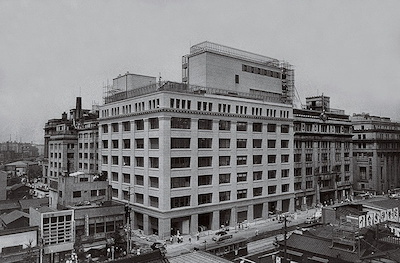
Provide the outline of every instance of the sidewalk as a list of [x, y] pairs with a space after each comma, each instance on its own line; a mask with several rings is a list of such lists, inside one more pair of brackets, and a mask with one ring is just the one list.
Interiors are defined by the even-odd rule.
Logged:
[[[197, 248], [206, 246], [204, 244], [211, 244], [216, 242], [212, 240], [212, 238], [215, 232], [220, 230], [210, 230], [208, 231], [204, 231], [200, 233], [199, 240], [195, 237], [197, 236], [183, 235], [183, 242], [179, 243], [175, 242], [171, 244], [167, 243], [167, 252], [166, 254], [167, 258], [176, 256], [193, 251], [195, 247]], [[247, 238], [255, 236], [257, 231], [260, 236], [264, 233], [283, 228], [283, 223], [279, 223], [276, 217], [261, 220], [257, 220], [254, 222], [248, 223], [242, 228], [238, 229], [238, 227], [229, 227], [229, 233], [236, 237], [242, 237]], [[287, 226], [298, 225], [304, 223], [307, 217], [311, 216], [315, 213], [317, 209], [313, 208], [305, 211], [301, 211], [292, 213], [292, 217], [288, 220]]]

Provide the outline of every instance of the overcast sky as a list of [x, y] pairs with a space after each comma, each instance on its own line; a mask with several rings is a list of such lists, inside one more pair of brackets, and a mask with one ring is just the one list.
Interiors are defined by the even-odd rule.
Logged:
[[34, 1], [0, 0], [0, 142], [8, 140], [43, 142], [43, 126], [48, 119], [61, 117], [62, 112], [74, 107], [76, 97], [82, 95], [84, 108], [91, 108], [93, 100], [102, 105], [103, 85], [117, 76], [127, 72], [146, 75], [157, 76], [161, 73], [163, 80], [181, 81], [181, 56], [189, 53], [190, 46], [206, 40], [287, 61], [295, 67], [295, 84], [301, 99], [305, 104], [305, 97], [323, 94], [331, 97], [331, 107], [345, 110], [346, 114], [366, 112], [400, 120], [400, 1], [254, 1], [216, 0], [186, 1], [182, 0], [104, 1]]

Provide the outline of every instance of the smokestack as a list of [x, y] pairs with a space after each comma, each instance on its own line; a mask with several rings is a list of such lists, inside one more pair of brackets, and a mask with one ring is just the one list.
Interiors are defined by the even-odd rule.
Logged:
[[75, 120], [80, 120], [82, 117], [82, 106], [81, 97], [77, 97], [76, 100], [76, 105], [75, 116]]

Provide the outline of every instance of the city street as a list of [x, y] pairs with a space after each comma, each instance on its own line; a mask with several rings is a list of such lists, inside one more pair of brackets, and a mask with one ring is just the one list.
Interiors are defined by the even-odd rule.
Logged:
[[[198, 248], [203, 249], [205, 245], [215, 243], [212, 239], [213, 236], [216, 231], [205, 231], [200, 233], [199, 241], [197, 241], [195, 236], [185, 235], [183, 237], [183, 242], [179, 243], [175, 242], [167, 245], [167, 252], [166, 254], [167, 258], [173, 257], [182, 254], [187, 253], [194, 250], [194, 248]], [[238, 229], [234, 227], [230, 227], [229, 233], [233, 234], [233, 237], [242, 237], [247, 238], [254, 237], [257, 231], [260, 236], [264, 233], [284, 228], [283, 227], [283, 223], [279, 223], [275, 218], [269, 218], [271, 219], [257, 221], [252, 223], [248, 223], [248, 227], [242, 229]], [[273, 248], [273, 241], [275, 240], [275, 236], [270, 238], [255, 241], [248, 244], [248, 253], [250, 254]], [[302, 211], [294, 213], [292, 218], [289, 218], [287, 225], [289, 227], [295, 225], [303, 224], [308, 216], [312, 216], [316, 211], [316, 209], [309, 209], [311, 210]], [[277, 238], [283, 239], [283, 236]]]

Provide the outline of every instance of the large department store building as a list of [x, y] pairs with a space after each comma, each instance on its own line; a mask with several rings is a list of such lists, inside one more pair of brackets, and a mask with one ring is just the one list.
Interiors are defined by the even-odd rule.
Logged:
[[218, 229], [222, 225], [234, 226], [241, 222], [265, 218], [274, 214], [294, 210], [293, 153], [293, 123], [292, 94], [294, 86], [294, 74], [289, 64], [264, 56], [208, 42], [204, 42], [191, 47], [190, 53], [182, 58], [183, 83], [163, 82], [153, 77], [127, 73], [115, 79], [105, 95], [104, 105], [100, 106], [99, 129], [99, 145], [100, 171], [107, 174], [112, 188], [113, 199], [124, 202], [132, 208], [130, 218], [132, 226], [143, 230], [145, 234], [156, 234], [164, 238], [176, 233], [191, 234], [207, 229]]

